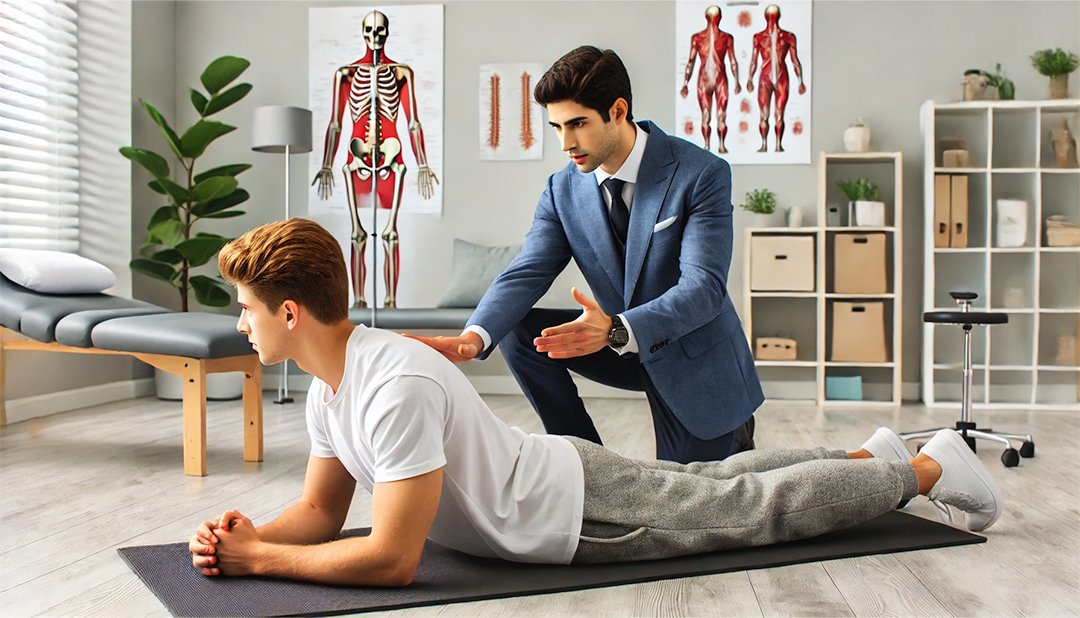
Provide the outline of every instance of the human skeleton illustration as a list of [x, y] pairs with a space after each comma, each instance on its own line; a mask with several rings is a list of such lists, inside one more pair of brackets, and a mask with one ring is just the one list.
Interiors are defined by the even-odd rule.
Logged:
[[326, 133], [322, 166], [312, 184], [318, 183], [318, 194], [323, 201], [331, 196], [333, 185], [332, 164], [342, 130], [343, 114], [347, 108], [352, 126], [346, 163], [342, 167], [352, 223], [350, 273], [356, 307], [367, 307], [364, 292], [366, 269], [364, 258], [368, 234], [360, 222], [358, 210], [362, 197], [374, 192], [376, 207], [391, 209], [389, 220], [381, 235], [385, 255], [384, 272], [386, 288], [385, 307], [395, 307], [400, 273], [400, 241], [397, 225], [406, 171], [397, 125], [399, 108], [405, 113], [411, 146], [418, 165], [418, 191], [424, 199], [432, 198], [438, 178], [427, 162], [423, 130], [418, 117], [413, 69], [395, 61], [384, 53], [390, 25], [386, 14], [372, 10], [362, 21], [363, 36], [367, 50], [363, 58], [340, 68], [334, 74], [331, 118]]

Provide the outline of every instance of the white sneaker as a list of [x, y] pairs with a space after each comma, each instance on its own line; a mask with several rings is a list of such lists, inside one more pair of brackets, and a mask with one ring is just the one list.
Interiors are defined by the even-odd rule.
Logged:
[[898, 434], [888, 427], [881, 427], [860, 447], [872, 454], [874, 458], [881, 459], [885, 461], [897, 461], [908, 462], [912, 457], [905, 444]]
[[972, 531], [985, 530], [995, 523], [1001, 512], [1002, 499], [998, 489], [988, 472], [958, 433], [950, 429], [942, 429], [922, 447], [921, 452], [939, 464], [942, 470], [941, 477], [928, 493], [929, 498], [957, 508], [966, 513], [965, 522], [967, 528]]

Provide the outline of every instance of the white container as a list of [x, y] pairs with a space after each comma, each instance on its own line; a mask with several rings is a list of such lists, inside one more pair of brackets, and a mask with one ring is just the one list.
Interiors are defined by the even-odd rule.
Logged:
[[857, 200], [849, 203], [849, 219], [850, 225], [865, 227], [880, 227], [885, 226], [885, 202], [874, 201]]
[[1020, 247], [1025, 246], [1027, 240], [1028, 220], [1028, 204], [1025, 200], [1007, 199], [997, 199], [996, 206], [995, 247]]
[[800, 227], [803, 225], [804, 211], [802, 207], [796, 206], [787, 208], [785, 212], [786, 223], [787, 227]]
[[844, 147], [847, 152], [869, 152], [871, 133], [868, 126], [857, 124], [853, 124], [844, 130]]

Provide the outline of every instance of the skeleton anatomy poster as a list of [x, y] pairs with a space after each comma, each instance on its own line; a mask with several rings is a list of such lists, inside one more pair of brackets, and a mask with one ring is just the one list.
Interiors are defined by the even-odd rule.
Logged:
[[[444, 14], [442, 5], [393, 5], [382, 7], [313, 8], [309, 10], [309, 106], [313, 113], [313, 151], [310, 158], [309, 216], [325, 226], [341, 239], [352, 277], [354, 305], [366, 306], [373, 295], [364, 281], [369, 270], [384, 284], [380, 305], [395, 306], [401, 254], [399, 244], [408, 244], [398, 233], [398, 217], [414, 214], [441, 214], [443, 166]], [[369, 268], [379, 247], [378, 270]]]
[[479, 139], [481, 160], [540, 160], [543, 154], [543, 126], [542, 109], [532, 96], [532, 91], [543, 71], [542, 64], [488, 64], [480, 66], [479, 85]]
[[678, 135], [723, 157], [731, 164], [810, 164], [812, 74], [811, 69], [811, 23], [812, 5], [809, 0], [747, 1], [717, 2], [678, 0], [676, 11], [676, 124]]

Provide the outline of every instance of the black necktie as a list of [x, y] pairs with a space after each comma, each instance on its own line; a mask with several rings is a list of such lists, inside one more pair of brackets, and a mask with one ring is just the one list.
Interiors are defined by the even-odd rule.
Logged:
[[622, 191], [626, 181], [610, 177], [602, 183], [611, 198], [611, 204], [608, 210], [610, 225], [620, 247], [625, 251], [629, 219], [629, 210], [622, 197]]

